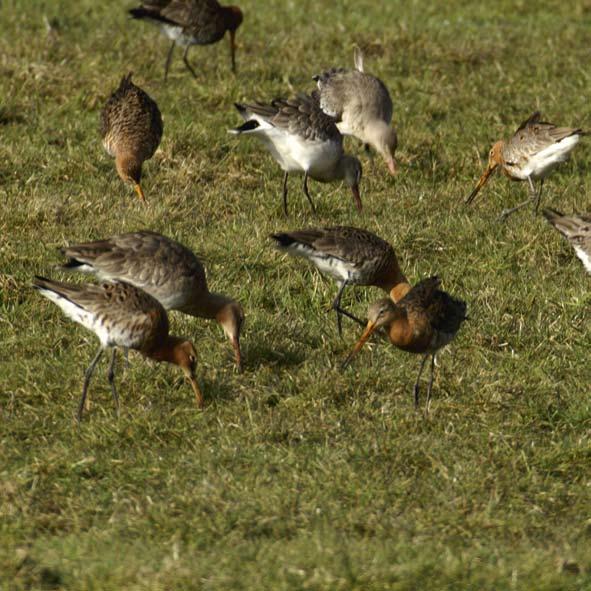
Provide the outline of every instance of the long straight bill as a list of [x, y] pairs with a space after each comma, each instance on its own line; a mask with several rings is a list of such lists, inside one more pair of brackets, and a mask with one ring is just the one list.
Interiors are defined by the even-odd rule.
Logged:
[[482, 175], [473, 191], [470, 194], [465, 201], [465, 204], [470, 204], [487, 181], [490, 176], [494, 171], [496, 167], [491, 167], [489, 166]]
[[346, 369], [352, 360], [362, 348], [373, 332], [375, 331], [376, 327], [375, 323], [369, 321], [364, 332], [356, 344], [353, 349], [347, 357], [342, 364], [341, 369]]

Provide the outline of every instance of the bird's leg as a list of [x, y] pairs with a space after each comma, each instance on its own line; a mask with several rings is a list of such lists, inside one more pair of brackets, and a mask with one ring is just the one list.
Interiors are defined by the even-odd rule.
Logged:
[[112, 395], [115, 405], [117, 417], [119, 418], [119, 399], [115, 383], [116, 352], [116, 348], [113, 348], [111, 360], [109, 367], [108, 374], [108, 379], [111, 389]]
[[103, 349], [104, 348], [100, 347], [97, 353], [86, 370], [85, 375], [82, 394], [79, 404], [78, 408], [77, 417], [78, 423], [80, 423], [82, 416], [86, 400], [87, 392], [91, 378], [95, 368], [103, 353]]
[[332, 309], [335, 310], [337, 317], [337, 327], [339, 336], [342, 337], [342, 327], [341, 310], [341, 306], [340, 306], [342, 295], [347, 284], [346, 280], [341, 283], [341, 284], [336, 297], [332, 305]]
[[189, 48], [192, 46], [188, 45], [187, 45], [183, 54], [183, 61], [188, 70], [189, 70], [195, 79], [197, 79], [197, 76], [194, 70], [190, 64], [188, 60], [188, 54]]
[[173, 53], [173, 51], [175, 47], [175, 42], [174, 40], [168, 52], [167, 57], [165, 64], [165, 73], [164, 78], [165, 82], [166, 82], [170, 65]]
[[129, 350], [127, 347], [123, 349], [124, 359], [125, 363], [124, 367], [127, 371], [128, 370], [130, 366], [129, 359]]
[[283, 203], [284, 213], [287, 218], [288, 215], [288, 207], [287, 202], [288, 188], [287, 184], [288, 180], [288, 172], [285, 172], [284, 176], [283, 187]]
[[413, 389], [414, 395], [414, 403], [416, 409], [419, 405], [419, 384], [422, 373], [427, 359], [429, 354], [424, 355], [420, 366], [418, 375]]
[[309, 193], [307, 184], [308, 178], [308, 172], [306, 171], [304, 175], [303, 188], [303, 190], [310, 204], [313, 213], [316, 213], [316, 209], [314, 204]]
[[541, 197], [544, 181], [543, 177], [540, 181], [540, 186], [538, 191], [536, 195], [535, 205], [534, 214], [535, 215], [538, 213]]
[[529, 204], [537, 198], [536, 196], [537, 194], [531, 178], [528, 175], [527, 179], [529, 187], [530, 198], [514, 207], [505, 209], [502, 211], [498, 219], [501, 221], [503, 221], [510, 215]]
[[425, 410], [425, 415], [427, 415], [429, 411], [430, 401], [434, 377], [435, 355], [434, 353], [431, 357], [431, 370], [430, 377], [428, 385], [426, 401]]

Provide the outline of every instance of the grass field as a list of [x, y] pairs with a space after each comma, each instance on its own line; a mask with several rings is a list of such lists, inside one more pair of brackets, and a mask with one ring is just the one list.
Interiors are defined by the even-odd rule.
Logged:
[[[238, 34], [238, 75], [231, 76], [227, 41], [189, 53], [200, 79], [192, 80], [176, 53], [168, 83], [161, 81], [168, 42], [151, 26], [126, 19], [133, 2], [3, 0], [0, 4], [0, 571], [1, 589], [408, 590], [591, 590], [591, 447], [590, 280], [564, 240], [528, 209], [499, 224], [499, 211], [525, 198], [526, 186], [495, 177], [470, 209], [462, 203], [482, 171], [492, 141], [507, 136], [536, 108], [555, 123], [591, 128], [591, 2], [427, 2], [240, 0], [246, 18]], [[90, 389], [92, 407], [78, 430], [73, 419], [84, 370], [96, 348], [96, 337], [64, 318], [59, 310], [28, 287], [35, 272], [61, 279], [57, 249], [70, 241], [84, 241], [145, 227], [176, 238], [205, 256], [211, 287], [241, 300], [247, 315], [243, 338], [246, 372], [234, 373], [231, 350], [218, 325], [172, 313], [172, 332], [193, 338], [200, 355], [198, 374], [208, 405], [199, 413], [179, 371], [131, 356], [131, 366], [118, 374], [123, 414], [115, 419], [103, 363]], [[420, 360], [375, 340], [343, 374], [338, 365], [359, 335], [359, 327], [345, 324], [344, 339], [337, 337], [333, 315], [327, 312], [336, 287], [303, 261], [287, 258], [270, 248], [270, 232], [326, 224], [354, 224], [374, 231], [392, 243], [411, 281], [438, 273], [447, 291], [468, 301], [470, 318], [451, 347], [440, 355], [429, 419], [413, 410], [411, 389]], [[358, 216], [345, 186], [309, 183], [319, 212], [313, 217], [296, 178], [290, 181], [290, 219], [282, 217], [280, 169], [257, 141], [229, 136], [225, 131], [240, 122], [232, 103], [313, 89], [312, 75], [331, 65], [351, 66], [354, 43], [365, 51], [366, 69], [382, 78], [393, 93], [401, 172], [393, 179], [378, 158], [372, 164], [354, 140], [346, 145], [362, 159], [364, 213]], [[126, 72], [158, 101], [166, 126], [160, 150], [143, 169], [147, 208], [121, 183], [99, 140], [98, 123], [101, 106]], [[546, 181], [544, 203], [569, 212], [591, 210], [590, 141], [584, 139], [571, 160]], [[361, 315], [380, 292], [361, 288], [347, 292], [344, 304]], [[48, 36], [43, 17], [54, 25]]]

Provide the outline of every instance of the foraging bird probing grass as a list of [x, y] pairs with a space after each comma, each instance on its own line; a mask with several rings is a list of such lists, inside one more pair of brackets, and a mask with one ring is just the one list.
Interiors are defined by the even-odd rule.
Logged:
[[244, 314], [241, 304], [227, 296], [209, 291], [204, 266], [192, 251], [178, 242], [160, 234], [146, 230], [118, 235], [102, 240], [80, 244], [73, 244], [61, 250], [68, 260], [63, 269], [97, 274], [100, 280], [123, 281], [143, 290], [159, 301], [166, 310], [177, 310], [196, 317], [215, 319], [222, 327], [234, 350], [236, 366], [240, 372], [242, 368], [242, 357], [240, 345], [240, 337]]
[[341, 298], [347, 285], [357, 285], [374, 286], [386, 291], [395, 302], [403, 298], [411, 287], [401, 270], [394, 250], [390, 244], [373, 233], [359, 228], [344, 226], [338, 226], [281, 233], [270, 235], [276, 242], [276, 247], [290, 254], [308, 259], [323, 273], [331, 276], [336, 280], [339, 287], [337, 295], [331, 307], [336, 312], [338, 333], [342, 335], [342, 314], [363, 325], [363, 321], [341, 307]]
[[322, 182], [342, 180], [350, 187], [358, 212], [362, 210], [362, 204], [359, 192], [359, 185], [362, 174], [361, 164], [357, 158], [345, 154], [343, 150], [343, 137], [337, 128], [334, 120], [323, 112], [315, 99], [300, 93], [297, 97], [290, 99], [276, 99], [269, 104], [257, 103], [246, 105], [235, 103], [236, 108], [245, 121], [243, 125], [228, 131], [236, 135], [251, 134], [261, 138], [275, 159], [284, 171], [283, 192], [283, 206], [285, 215], [288, 215], [287, 200], [287, 182], [289, 173], [304, 173], [303, 190], [314, 212], [315, 207], [308, 190], [307, 182], [309, 177]]
[[131, 183], [140, 200], [145, 202], [145, 197], [140, 184], [141, 179], [143, 162], [151, 158], [158, 147], [163, 133], [163, 125], [160, 111], [155, 101], [146, 93], [131, 81], [132, 73], [123, 77], [118, 88], [114, 91], [101, 111], [101, 122], [100, 131], [105, 150], [115, 159], [116, 169], [121, 179], [127, 183]]
[[419, 406], [419, 382], [427, 359], [431, 355], [431, 370], [427, 393], [426, 409], [428, 409], [433, 382], [435, 358], [438, 351], [452, 341], [466, 317], [466, 303], [438, 289], [440, 284], [439, 277], [430, 277], [418, 283], [397, 304], [387, 297], [370, 305], [368, 312], [368, 320], [366, 328], [353, 349], [343, 363], [343, 369], [347, 367], [369, 338], [378, 328], [385, 327], [390, 341], [394, 346], [408, 352], [419, 354], [423, 356], [417, 378], [413, 389], [415, 407]]
[[318, 87], [318, 98], [321, 109], [335, 120], [337, 127], [343, 135], [351, 135], [363, 142], [367, 150], [370, 145], [381, 155], [392, 175], [396, 173], [395, 153], [398, 143], [396, 131], [392, 125], [393, 105], [388, 89], [380, 79], [364, 72], [362, 52], [357, 47], [354, 56], [355, 69], [333, 68], [313, 77]]
[[215, 43], [223, 38], [226, 32], [229, 31], [232, 71], [236, 72], [236, 63], [235, 54], [236, 50], [235, 35], [236, 31], [243, 22], [243, 14], [240, 8], [236, 6], [222, 6], [215, 0], [144, 0], [140, 7], [129, 10], [129, 14], [135, 19], [145, 19], [161, 26], [162, 32], [173, 41], [166, 59], [164, 78], [166, 82], [174, 48], [176, 44], [184, 46], [183, 62], [194, 78], [198, 78], [188, 59], [189, 48], [193, 45], [206, 45]]
[[107, 348], [113, 348], [108, 378], [117, 413], [119, 408], [119, 400], [114, 380], [115, 376], [116, 347], [136, 350], [146, 357], [159, 362], [165, 361], [180, 367], [191, 385], [199, 408], [203, 406], [203, 397], [195, 377], [197, 354], [192, 343], [182, 338], [170, 335], [167, 314], [159, 302], [148, 294], [129, 284], [121, 282], [78, 285], [54, 281], [36, 275], [33, 285], [40, 293], [60, 307], [66, 316], [95, 333], [101, 343], [99, 349], [86, 371], [82, 393], [76, 417], [81, 420], [91, 377], [98, 362]]
[[[535, 202], [535, 212], [538, 211], [545, 177], [560, 163], [566, 161], [582, 135], [587, 135], [579, 128], [559, 127], [551, 123], [542, 122], [540, 112], [535, 112], [532, 116], [521, 124], [511, 139], [497, 141], [491, 148], [487, 167], [470, 195], [466, 198], [465, 203], [470, 204], [494, 172], [499, 169], [509, 178], [516, 181], [527, 181], [530, 189], [530, 198], [514, 207], [503, 210], [500, 217], [504, 219], [531, 202]], [[534, 181], [540, 181], [538, 191], [534, 186]]]

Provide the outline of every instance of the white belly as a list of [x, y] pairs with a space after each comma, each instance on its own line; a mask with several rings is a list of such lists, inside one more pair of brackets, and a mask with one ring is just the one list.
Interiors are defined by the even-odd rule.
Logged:
[[582, 248], [578, 246], [574, 246], [575, 251], [580, 260], [582, 261], [588, 273], [591, 273], [591, 256]]
[[559, 164], [567, 160], [570, 153], [574, 148], [578, 142], [580, 137], [579, 135], [572, 135], [557, 142], [535, 154], [530, 157], [526, 165], [519, 171], [514, 176], [523, 180], [529, 177], [535, 180], [544, 178]]

